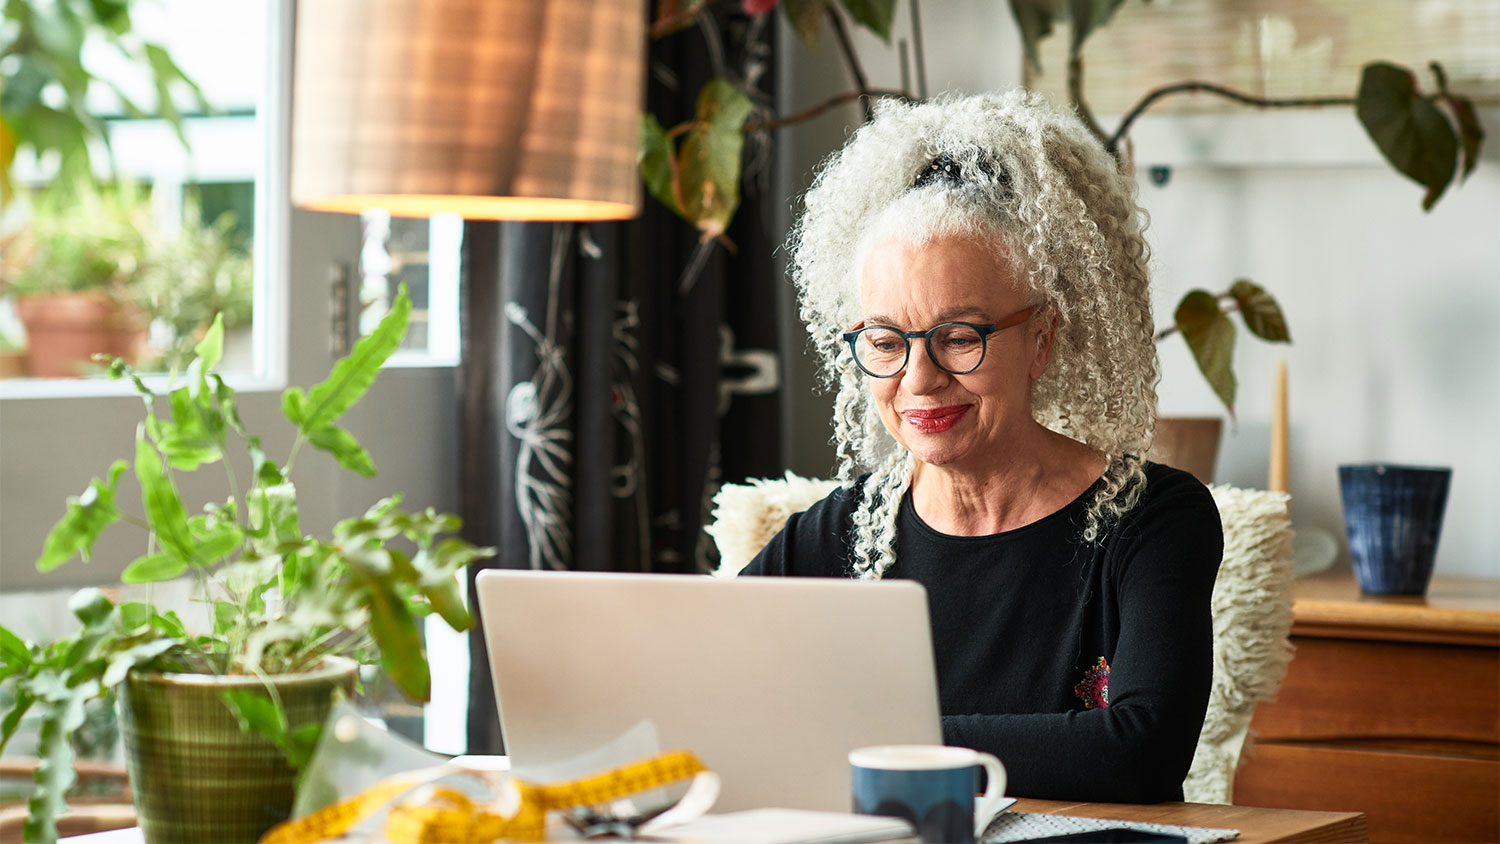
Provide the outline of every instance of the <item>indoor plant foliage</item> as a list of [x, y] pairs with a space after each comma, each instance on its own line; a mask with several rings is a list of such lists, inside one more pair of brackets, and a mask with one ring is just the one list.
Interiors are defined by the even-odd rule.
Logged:
[[[122, 113], [132, 117], [160, 117], [170, 125], [185, 149], [187, 145], [178, 101], [191, 102], [204, 111], [209, 107], [200, 87], [181, 70], [164, 46], [146, 40], [136, 32], [130, 15], [132, 0], [5, 0], [0, 6], [0, 95], [0, 207], [12, 200], [12, 166], [19, 151], [27, 150], [38, 158], [57, 155], [58, 176], [50, 189], [65, 192], [94, 179], [89, 141], [110, 141], [105, 121], [87, 110], [86, 99], [95, 85], [110, 89]], [[155, 94], [154, 109], [149, 110], [133, 100], [115, 80], [95, 75], [84, 60], [85, 44], [90, 51], [111, 52], [146, 75]]]
[[1228, 314], [1238, 311], [1249, 332], [1265, 341], [1290, 343], [1291, 339], [1284, 315], [1275, 299], [1263, 288], [1247, 279], [1239, 279], [1226, 291], [1217, 294], [1201, 289], [1190, 290], [1177, 305], [1172, 324], [1158, 331], [1155, 338], [1159, 342], [1175, 333], [1181, 333], [1188, 344], [1196, 363], [1216, 395], [1233, 416], [1237, 386], [1231, 363], [1237, 331]]
[[[187, 574], [193, 576], [208, 625], [200, 633], [176, 614], [147, 602], [112, 603], [99, 589], [83, 589], [69, 602], [82, 627], [74, 636], [45, 645], [27, 643], [0, 626], [0, 677], [16, 681], [16, 703], [0, 723], [0, 749], [31, 707], [42, 712], [36, 787], [30, 802], [27, 840], [53, 840], [64, 793], [73, 779], [70, 734], [82, 720], [85, 704], [148, 672], [252, 676], [266, 682], [221, 696], [243, 729], [258, 732], [281, 748], [294, 768], [307, 759], [319, 725], [290, 723], [269, 680], [324, 666], [336, 655], [379, 664], [400, 689], [416, 701], [429, 697], [430, 674], [417, 620], [433, 611], [459, 631], [471, 625], [459, 575], [469, 562], [493, 552], [441, 535], [458, 529], [458, 519], [431, 511], [407, 513], [394, 496], [337, 525], [326, 540], [301, 531], [291, 470], [304, 443], [332, 454], [343, 467], [368, 477], [376, 473], [370, 457], [336, 420], [370, 388], [382, 364], [399, 345], [411, 308], [404, 286], [387, 318], [313, 389], [287, 388], [282, 411], [298, 432], [289, 458], [281, 465], [265, 455], [260, 438], [244, 429], [233, 391], [213, 369], [222, 354], [223, 322], [217, 319], [198, 346], [181, 385], [158, 397], [122, 361], [111, 361], [111, 375], [132, 380], [144, 401], [147, 415], [137, 430], [134, 460], [119, 460], [67, 505], [67, 511], [48, 536], [37, 566], [45, 571], [81, 555], [86, 561], [102, 529], [118, 520], [141, 526], [146, 534], [145, 551], [121, 575], [125, 583], [153, 583]], [[190, 515], [178, 493], [174, 475], [222, 465], [230, 495]], [[122, 474], [133, 470], [142, 490], [142, 515], [130, 514], [116, 495]], [[253, 474], [239, 480], [225, 456], [232, 442], [248, 451]]]

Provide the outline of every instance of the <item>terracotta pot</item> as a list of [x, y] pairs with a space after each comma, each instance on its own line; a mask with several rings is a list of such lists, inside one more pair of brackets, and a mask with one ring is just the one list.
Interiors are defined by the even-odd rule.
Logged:
[[94, 354], [111, 354], [133, 363], [146, 349], [148, 318], [144, 310], [135, 304], [117, 302], [100, 290], [80, 293], [48, 293], [28, 295], [17, 299], [17, 313], [27, 333], [27, 357], [29, 373], [33, 377], [80, 377]]
[[1212, 484], [1223, 419], [1216, 417], [1163, 417], [1158, 419], [1152, 448], [1147, 455], [1148, 460], [1188, 471], [1206, 485]]
[[[260, 734], [243, 732], [220, 695], [235, 688], [265, 693], [262, 681], [254, 676], [132, 672], [121, 686], [119, 708], [131, 788], [143, 835], [147, 842], [256, 842], [266, 830], [289, 817], [293, 805], [295, 775], [281, 750]], [[336, 688], [351, 694], [357, 666], [352, 660], [330, 657], [316, 670], [300, 674], [269, 676], [285, 708], [290, 730], [326, 720]]]
[[25, 377], [27, 373], [26, 366], [26, 353], [22, 351], [0, 351], [0, 378], [10, 378]]

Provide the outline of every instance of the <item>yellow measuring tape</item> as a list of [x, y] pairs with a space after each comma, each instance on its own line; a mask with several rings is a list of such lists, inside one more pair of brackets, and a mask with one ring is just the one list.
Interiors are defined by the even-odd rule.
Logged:
[[[384, 828], [385, 838], [392, 844], [464, 844], [499, 840], [540, 841], [545, 837], [547, 812], [608, 803], [696, 776], [708, 770], [690, 751], [674, 751], [584, 778], [555, 784], [536, 784], [513, 778], [509, 781], [519, 790], [519, 808], [508, 814], [500, 803], [481, 805], [455, 787], [433, 786], [424, 803], [390, 805]], [[310, 844], [343, 835], [356, 825], [387, 806], [438, 778], [472, 772], [448, 766], [391, 778], [355, 796], [274, 827], [261, 839], [260, 844]]]

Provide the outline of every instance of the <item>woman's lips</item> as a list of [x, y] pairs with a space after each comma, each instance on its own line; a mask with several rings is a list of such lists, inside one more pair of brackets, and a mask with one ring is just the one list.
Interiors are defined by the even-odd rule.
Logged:
[[946, 406], [948, 407], [912, 409], [901, 411], [901, 414], [912, 427], [923, 433], [936, 433], [948, 430], [958, 423], [969, 410], [971, 405]]

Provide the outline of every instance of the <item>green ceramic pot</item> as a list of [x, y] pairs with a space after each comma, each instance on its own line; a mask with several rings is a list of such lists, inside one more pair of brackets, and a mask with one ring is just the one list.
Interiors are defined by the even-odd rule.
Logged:
[[[262, 735], [244, 733], [220, 696], [232, 689], [265, 690], [259, 677], [132, 672], [119, 689], [120, 723], [126, 749], [126, 762], [139, 823], [146, 841], [191, 844], [198, 842], [256, 842], [267, 829], [288, 818], [293, 804], [295, 772], [288, 766], [282, 752]], [[352, 693], [357, 665], [350, 660], [330, 657], [316, 671], [268, 678], [281, 698], [291, 728], [325, 720], [336, 688]]]

